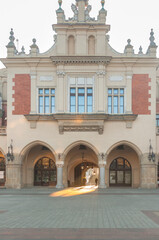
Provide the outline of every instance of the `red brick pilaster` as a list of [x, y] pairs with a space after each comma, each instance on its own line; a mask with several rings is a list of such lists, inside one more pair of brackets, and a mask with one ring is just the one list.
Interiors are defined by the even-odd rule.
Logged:
[[149, 94], [149, 90], [151, 90], [151, 87], [149, 86], [149, 82], [151, 82], [151, 80], [148, 75], [149, 74], [134, 74], [132, 80], [132, 110], [134, 114], [140, 114], [147, 115], [151, 114], [151, 111], [149, 110], [149, 106], [151, 106], [151, 104], [149, 101], [150, 97], [151, 99], [151, 94]]
[[29, 114], [31, 109], [31, 82], [30, 75], [28, 74], [16, 74], [14, 79], [13, 80], [14, 84], [15, 82], [15, 86], [13, 86], [13, 89], [15, 92], [12, 97], [13, 97], [13, 103], [14, 109], [12, 112], [13, 115], [20, 115]]

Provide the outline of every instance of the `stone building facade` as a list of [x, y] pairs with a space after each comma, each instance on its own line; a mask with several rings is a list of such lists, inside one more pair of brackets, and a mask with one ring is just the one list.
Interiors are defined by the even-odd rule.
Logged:
[[10, 40], [7, 46], [7, 58], [0, 59], [6, 68], [0, 70], [0, 185], [9, 188], [17, 188], [39, 186], [55, 186], [59, 188], [92, 184], [99, 184], [100, 188], [115, 186], [128, 186], [134, 188], [156, 188], [158, 184], [158, 168], [159, 138], [156, 123], [159, 127], [159, 120], [156, 121], [156, 113], [159, 117], [159, 93], [158, 89], [159, 79], [158, 65], [159, 61], [156, 56], [157, 47], [155, 43], [154, 34], [152, 28], [150, 35], [150, 44], [146, 53], [143, 53], [141, 46], [138, 54], [134, 53], [130, 38], [123, 53], [119, 53], [112, 48], [109, 43], [109, 36], [110, 26], [106, 22], [107, 12], [104, 7], [105, 1], [101, 1], [102, 6], [97, 19], [90, 17], [91, 7], [88, 0], [77, 0], [72, 5], [73, 17], [66, 19], [61, 0], [59, 0], [59, 8], [56, 12], [57, 16], [57, 23], [52, 25], [55, 32], [53, 45], [46, 53], [40, 53], [35, 38], [30, 48], [30, 53], [26, 54], [24, 48], [18, 53], [14, 43], [14, 33], [12, 28], [10, 34]]

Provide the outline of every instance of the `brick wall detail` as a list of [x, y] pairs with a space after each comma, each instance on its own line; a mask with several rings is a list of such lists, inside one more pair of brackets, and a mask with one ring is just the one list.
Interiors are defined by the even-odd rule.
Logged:
[[30, 75], [28, 74], [15, 74], [15, 78], [13, 78], [13, 82], [15, 83], [15, 86], [13, 86], [13, 90], [15, 91], [13, 95], [12, 94], [13, 100], [12, 106], [14, 106], [14, 110], [12, 112], [13, 115], [20, 115], [29, 114], [31, 109], [31, 82]]
[[150, 79], [148, 74], [134, 74], [132, 80], [132, 110], [134, 114], [137, 114], [150, 115], [151, 113], [150, 109], [149, 111], [149, 106], [151, 106], [151, 104], [149, 101], [150, 97], [151, 99], [151, 94], [149, 94], [149, 90], [151, 90], [151, 87], [149, 86], [149, 82], [151, 82], [151, 79]]

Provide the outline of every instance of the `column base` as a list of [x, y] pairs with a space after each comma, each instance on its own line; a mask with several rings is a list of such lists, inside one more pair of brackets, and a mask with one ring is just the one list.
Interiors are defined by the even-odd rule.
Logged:
[[56, 188], [59, 189], [63, 189], [64, 187], [64, 185], [62, 184], [60, 185], [56, 185]]
[[100, 189], [104, 189], [107, 188], [105, 184], [99, 184], [98, 188]]

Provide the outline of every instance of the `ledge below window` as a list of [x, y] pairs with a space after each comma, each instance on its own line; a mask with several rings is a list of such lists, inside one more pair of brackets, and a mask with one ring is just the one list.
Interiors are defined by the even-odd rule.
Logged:
[[103, 134], [104, 130], [104, 122], [107, 121], [125, 121], [126, 123], [126, 127], [128, 128], [132, 128], [132, 122], [136, 119], [138, 115], [132, 114], [118, 114], [114, 115], [104, 114], [81, 114], [57, 113], [59, 114], [42, 115], [38, 114], [34, 114], [24, 115], [26, 119], [30, 122], [30, 127], [32, 128], [36, 128], [36, 125], [38, 121], [57, 121], [58, 123], [59, 129], [59, 133], [62, 134], [66, 131], [69, 132], [98, 132], [99, 134]]

